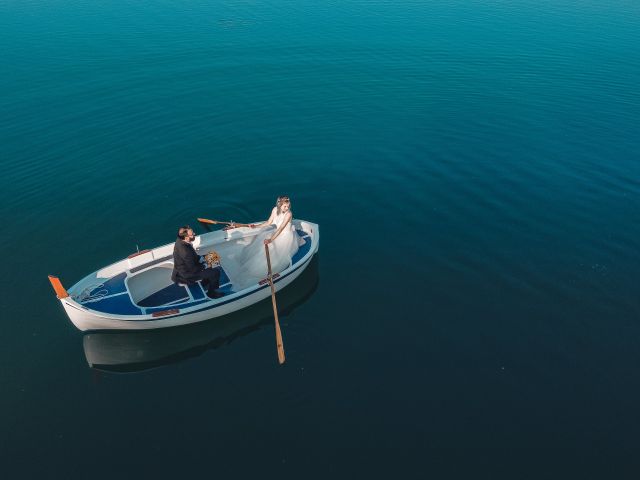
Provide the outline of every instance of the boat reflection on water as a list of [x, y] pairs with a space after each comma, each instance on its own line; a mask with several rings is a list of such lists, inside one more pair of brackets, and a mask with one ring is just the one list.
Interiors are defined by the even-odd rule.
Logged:
[[[268, 298], [250, 307], [226, 316], [191, 325], [150, 331], [90, 333], [83, 336], [83, 348], [89, 366], [98, 370], [116, 372], [133, 372], [145, 370], [195, 357], [210, 349], [215, 349], [228, 344], [238, 338], [264, 327], [273, 329], [273, 313], [271, 299]], [[309, 299], [315, 291], [319, 283], [318, 260], [317, 254], [303, 273], [290, 285], [276, 294], [280, 320], [284, 318]]]

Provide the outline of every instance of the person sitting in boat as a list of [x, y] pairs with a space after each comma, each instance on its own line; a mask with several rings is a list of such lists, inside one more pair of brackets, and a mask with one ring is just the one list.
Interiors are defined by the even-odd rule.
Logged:
[[171, 279], [177, 283], [184, 283], [188, 284], [201, 280], [203, 287], [207, 287], [208, 291], [207, 295], [211, 298], [219, 298], [223, 296], [223, 293], [216, 291], [219, 286], [220, 271], [216, 268], [206, 268], [200, 261], [200, 257], [196, 252], [192, 244], [195, 239], [194, 231], [188, 226], [182, 226], [178, 231], [178, 237], [175, 243], [173, 252], [174, 266]]
[[263, 229], [251, 241], [248, 245], [242, 247], [240, 251], [230, 253], [223, 261], [223, 267], [234, 285], [234, 289], [240, 290], [267, 277], [268, 272], [264, 245], [269, 245], [272, 273], [277, 273], [285, 269], [290, 265], [292, 257], [297, 252], [300, 242], [305, 243], [296, 233], [292, 221], [291, 201], [288, 196], [279, 196], [267, 221], [257, 225], [251, 224], [251, 228]]

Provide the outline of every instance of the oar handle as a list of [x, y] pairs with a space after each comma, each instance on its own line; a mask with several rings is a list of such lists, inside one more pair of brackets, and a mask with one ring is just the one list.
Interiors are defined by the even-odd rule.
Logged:
[[238, 222], [222, 221], [214, 220], [203, 218], [199, 218], [197, 219], [200, 223], [209, 224], [221, 224], [236, 227], [249, 227], [250, 225], [251, 224], [237, 223]]
[[223, 224], [230, 225], [233, 223], [231, 222], [221, 221], [208, 219], [204, 218], [200, 218], [196, 219], [201, 223], [212, 224]]

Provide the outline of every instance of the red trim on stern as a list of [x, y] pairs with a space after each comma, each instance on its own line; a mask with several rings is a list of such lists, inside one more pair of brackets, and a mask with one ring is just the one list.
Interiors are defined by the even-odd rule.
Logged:
[[130, 259], [135, 257], [146, 253], [151, 252], [151, 249], [146, 249], [132, 254], [127, 257], [127, 259]]
[[[267, 278], [259, 281], [259, 285], [263, 285], [268, 283], [269, 281], [269, 279]], [[281, 274], [277, 273], [271, 276], [272, 280], [274, 280], [281, 276], [279, 275]]]
[[179, 309], [171, 309], [169, 310], [160, 311], [154, 312], [152, 313], [152, 317], [158, 317], [176, 314], [179, 313]]

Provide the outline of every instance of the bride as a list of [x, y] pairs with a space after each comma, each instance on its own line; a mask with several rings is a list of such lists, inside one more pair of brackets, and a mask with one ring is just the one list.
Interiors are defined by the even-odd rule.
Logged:
[[290, 265], [292, 256], [298, 251], [300, 238], [295, 231], [292, 221], [291, 203], [289, 198], [285, 196], [279, 196], [268, 220], [258, 225], [251, 224], [250, 227], [262, 230], [250, 239], [248, 243], [243, 245], [239, 243], [223, 258], [222, 265], [234, 286], [234, 290], [238, 291], [257, 283], [267, 277], [268, 272], [264, 245], [268, 245], [272, 269], [272, 273], [277, 273], [285, 269]]

